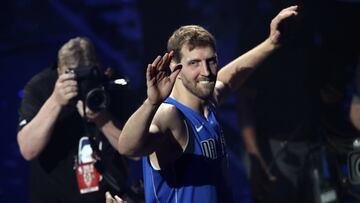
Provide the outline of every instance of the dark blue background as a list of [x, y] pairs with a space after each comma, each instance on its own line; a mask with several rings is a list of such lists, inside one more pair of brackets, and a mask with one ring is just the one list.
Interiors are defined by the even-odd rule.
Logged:
[[[268, 34], [268, 29], [271, 18], [284, 7], [297, 3], [304, 6], [309, 24], [305, 25], [314, 46], [333, 51], [337, 57], [344, 59], [338, 63], [346, 63], [347, 57], [355, 54], [359, 45], [357, 38], [360, 36], [356, 29], [359, 25], [359, 3], [355, 1], [299, 1], [247, 0], [186, 0], [180, 1], [112, 0], [84, 0], [80, 1], [66, 0], [33, 1], [28, 0], [3, 1], [0, 7], [0, 113], [1, 117], [0, 172], [0, 202], [27, 202], [27, 179], [29, 172], [28, 164], [20, 155], [16, 139], [18, 116], [17, 112], [21, 98], [21, 90], [32, 76], [55, 61], [57, 52], [60, 46], [70, 38], [77, 36], [87, 36], [93, 41], [104, 65], [116, 69], [123, 75], [129, 78], [132, 85], [139, 93], [139, 99], [144, 98], [144, 78], [146, 64], [158, 55], [166, 52], [166, 41], [169, 35], [178, 27], [185, 24], [199, 24], [207, 28], [214, 33], [218, 41], [218, 49], [221, 66], [236, 56], [265, 39]], [[230, 99], [227, 105], [222, 109], [224, 122], [231, 139], [239, 143], [239, 129], [233, 107], [234, 99]], [[241, 154], [241, 147], [234, 147], [235, 154]]]

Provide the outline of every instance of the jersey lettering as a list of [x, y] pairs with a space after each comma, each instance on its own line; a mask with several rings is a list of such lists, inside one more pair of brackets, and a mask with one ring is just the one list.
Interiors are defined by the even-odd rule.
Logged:
[[212, 159], [216, 159], [218, 156], [217, 157], [217, 152], [216, 147], [215, 140], [211, 138], [212, 139], [206, 139], [208, 140], [201, 141], [201, 146], [203, 155], [207, 157], [208, 158]]

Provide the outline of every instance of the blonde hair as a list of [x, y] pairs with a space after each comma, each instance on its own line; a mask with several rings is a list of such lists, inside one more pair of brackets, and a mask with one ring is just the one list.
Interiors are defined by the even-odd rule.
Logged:
[[181, 58], [182, 58], [181, 51], [182, 48], [185, 44], [189, 46], [190, 51], [195, 48], [198, 47], [202, 47], [209, 46], [215, 50], [216, 52], [216, 44], [214, 36], [207, 30], [204, 28], [198, 25], [187, 25], [179, 28], [175, 31], [169, 39], [167, 45], [167, 49], [170, 53], [170, 51], [174, 51], [174, 56], [173, 58], [175, 62], [180, 62]]
[[58, 68], [62, 68], [63, 66], [67, 67], [71, 67], [80, 65], [89, 66], [98, 66], [99, 64], [96, 53], [95, 49], [92, 43], [88, 38], [84, 37], [77, 37], [71, 39], [62, 46], [58, 52]]

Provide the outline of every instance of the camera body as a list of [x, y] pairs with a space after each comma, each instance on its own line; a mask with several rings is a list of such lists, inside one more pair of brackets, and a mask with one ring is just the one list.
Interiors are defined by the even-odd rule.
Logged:
[[98, 112], [104, 110], [108, 107], [110, 101], [109, 96], [107, 90], [107, 84], [109, 80], [101, 71], [98, 67], [94, 66], [79, 66], [69, 71], [73, 72], [75, 74], [75, 78], [78, 84], [78, 96], [76, 99], [84, 102], [84, 105], [94, 112]]

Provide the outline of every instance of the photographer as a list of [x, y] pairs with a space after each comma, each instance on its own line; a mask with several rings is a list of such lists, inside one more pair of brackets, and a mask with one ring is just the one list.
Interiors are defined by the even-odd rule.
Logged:
[[[321, 128], [322, 146], [311, 154], [319, 161], [312, 164], [319, 173], [314, 180], [318, 179], [318, 183], [313, 184], [318, 188], [319, 199], [332, 196], [337, 198], [337, 202], [359, 202], [360, 198], [359, 171], [358, 158], [359, 150], [357, 142], [359, 137], [358, 120], [359, 94], [358, 90], [360, 68], [356, 70], [356, 56], [351, 52], [347, 52], [346, 57], [324, 62], [322, 58], [319, 59], [322, 61], [321, 78], [320, 94], [321, 102]], [[321, 57], [329, 57], [340, 54], [344, 50], [331, 51], [327, 50], [322, 53]]]
[[[57, 66], [49, 68], [34, 76], [26, 86], [24, 92], [24, 97], [19, 112], [19, 122], [17, 138], [21, 153], [26, 160], [31, 161], [30, 202], [105, 202], [105, 192], [109, 191], [122, 197], [130, 193], [126, 186], [128, 176], [126, 166], [126, 160], [121, 157], [114, 148], [121, 131], [121, 121], [126, 119], [126, 113], [130, 108], [121, 103], [121, 98], [129, 97], [126, 87], [112, 87], [105, 90], [106, 83], [102, 84], [101, 69], [93, 45], [87, 38], [78, 37], [70, 40], [62, 46], [58, 53], [58, 61]], [[91, 89], [83, 88], [94, 88], [96, 95], [90, 98]]]

